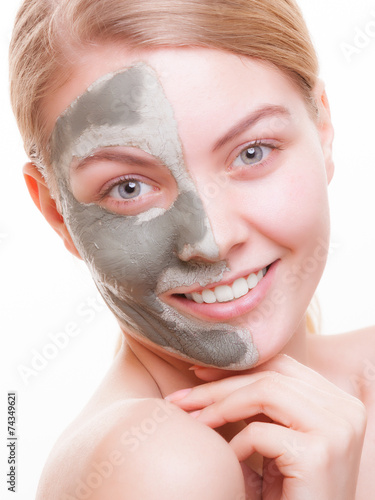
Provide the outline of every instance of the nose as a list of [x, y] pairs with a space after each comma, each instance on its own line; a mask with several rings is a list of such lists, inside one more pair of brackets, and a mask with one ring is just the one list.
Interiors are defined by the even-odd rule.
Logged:
[[202, 240], [193, 244], [189, 243], [184, 243], [180, 245], [177, 253], [180, 260], [187, 262], [191, 260], [207, 261], [211, 261], [215, 262], [219, 260], [219, 252], [215, 241], [211, 236], [209, 231], [203, 238]]
[[215, 241], [211, 227], [202, 203], [197, 193], [190, 191], [180, 194], [176, 203], [174, 212], [173, 223], [177, 231], [176, 250], [178, 257], [183, 261], [197, 260], [206, 261], [217, 261], [219, 257], [219, 249]]
[[225, 192], [214, 199], [207, 199], [204, 205], [198, 194], [190, 198], [187, 203], [184, 203], [184, 210], [182, 214], [180, 229], [177, 242], [177, 254], [180, 260], [188, 262], [192, 260], [216, 262], [226, 260], [232, 250], [243, 244], [247, 239], [248, 235], [243, 223], [233, 209], [233, 201]]

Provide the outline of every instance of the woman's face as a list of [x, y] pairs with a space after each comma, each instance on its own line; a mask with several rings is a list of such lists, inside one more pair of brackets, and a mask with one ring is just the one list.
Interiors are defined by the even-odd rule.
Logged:
[[60, 191], [65, 222], [79, 252], [90, 268], [98, 288], [125, 331], [139, 341], [187, 361], [229, 369], [246, 369], [280, 352], [301, 329], [303, 317], [322, 273], [326, 258], [329, 234], [327, 184], [331, 174], [327, 169], [322, 144], [322, 132], [311, 118], [301, 94], [279, 70], [258, 61], [210, 49], [169, 48], [135, 52], [108, 47], [86, 53], [78, 61], [73, 78], [45, 105], [52, 133], [50, 143], [53, 167]]

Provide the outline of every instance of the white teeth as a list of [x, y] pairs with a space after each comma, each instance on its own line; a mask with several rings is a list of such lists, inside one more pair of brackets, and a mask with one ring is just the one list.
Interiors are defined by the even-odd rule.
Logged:
[[[202, 295], [203, 294], [197, 293], [193, 293], [191, 294], [192, 296], [192, 300], [196, 302], [197, 303], [203, 303], [204, 301]], [[186, 297], [188, 298], [187, 294]]]
[[216, 297], [215, 293], [212, 290], [206, 289], [202, 291], [202, 297], [204, 302], [209, 304], [217, 302], [216, 301]]
[[258, 283], [258, 277], [256, 274], [252, 273], [252, 275], [251, 273], [247, 279], [247, 283], [250, 290], [254, 288]]
[[231, 286], [229, 285], [224, 285], [218, 286], [214, 289], [206, 289], [199, 293], [186, 294], [186, 298], [200, 304], [204, 303], [211, 304], [217, 302], [221, 303], [230, 301], [241, 297], [247, 294], [249, 290], [253, 290], [265, 275], [268, 269], [264, 268], [257, 273], [252, 273], [246, 278], [240, 278], [234, 281]]
[[260, 280], [265, 275], [266, 271], [265, 269], [261, 269], [257, 274], [258, 280]]
[[234, 299], [234, 293], [231, 287], [229, 286], [219, 286], [215, 288], [214, 293], [218, 302], [226, 302]]
[[236, 280], [235, 280], [232, 286], [235, 298], [239, 298], [248, 293], [249, 289], [247, 282], [245, 278], [240, 278]]

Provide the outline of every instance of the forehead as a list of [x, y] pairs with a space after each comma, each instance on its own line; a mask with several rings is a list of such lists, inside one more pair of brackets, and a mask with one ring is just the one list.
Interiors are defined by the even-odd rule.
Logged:
[[69, 180], [73, 158], [84, 159], [92, 155], [96, 149], [114, 146], [126, 146], [139, 148], [162, 161], [169, 169], [183, 191], [192, 189], [187, 177], [180, 172], [183, 161], [182, 152], [172, 108], [165, 95], [154, 70], [142, 62], [117, 73], [106, 75], [97, 81], [64, 112], [58, 119], [50, 140], [51, 160], [58, 179]]
[[125, 48], [103, 46], [85, 52], [75, 63], [72, 76], [67, 83], [44, 102], [44, 111], [48, 132], [51, 133], [59, 116], [97, 80], [143, 62], [154, 69], [169, 101], [172, 105], [179, 126], [198, 120], [206, 127], [214, 111], [218, 119], [217, 128], [219, 134], [222, 121], [230, 110], [234, 117], [242, 111], [244, 107], [261, 102], [281, 101], [282, 106], [288, 103], [293, 106], [293, 101], [302, 101], [301, 97], [287, 77], [275, 67], [263, 62], [217, 50], [201, 48], [168, 48], [137, 51], [130, 51]]
[[[118, 73], [106, 75], [95, 82], [79, 97], [70, 105], [58, 119], [52, 134], [50, 142], [53, 162], [58, 160], [61, 165], [66, 161], [70, 162], [72, 157], [84, 157], [88, 155], [96, 148], [123, 144], [125, 139], [131, 146], [141, 134], [145, 136], [145, 123], [149, 117], [154, 118], [155, 110], [149, 109], [156, 104], [160, 107], [160, 116], [167, 120], [168, 110], [163, 105], [163, 95], [154, 73], [142, 63]], [[129, 134], [129, 130], [134, 132]]]

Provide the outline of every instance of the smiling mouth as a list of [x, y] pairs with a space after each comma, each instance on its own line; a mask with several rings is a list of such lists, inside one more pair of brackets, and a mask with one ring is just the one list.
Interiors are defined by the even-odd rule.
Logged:
[[220, 285], [211, 289], [203, 289], [202, 291], [189, 294], [176, 294], [176, 296], [182, 297], [199, 304], [209, 304], [229, 302], [242, 297], [255, 288], [262, 280], [270, 267], [270, 264], [256, 273], [252, 273], [248, 276], [236, 279], [232, 284], [224, 285]]

